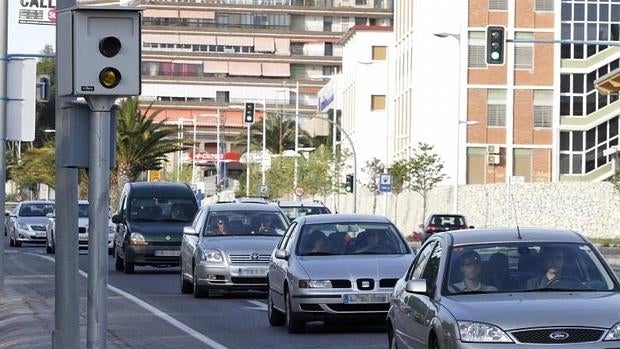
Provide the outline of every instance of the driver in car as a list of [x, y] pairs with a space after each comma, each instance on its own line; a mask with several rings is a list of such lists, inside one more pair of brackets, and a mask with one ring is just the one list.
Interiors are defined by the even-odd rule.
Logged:
[[548, 287], [560, 279], [565, 262], [564, 252], [560, 249], [556, 248], [551, 248], [544, 252], [543, 259], [545, 267], [544, 275], [527, 280], [527, 289], [536, 289]]

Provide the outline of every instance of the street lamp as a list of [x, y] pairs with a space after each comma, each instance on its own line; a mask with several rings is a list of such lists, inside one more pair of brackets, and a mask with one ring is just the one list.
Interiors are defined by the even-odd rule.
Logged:
[[[299, 83], [297, 80], [296, 83], [295, 88], [288, 88], [279, 91], [295, 91], [296, 96], [295, 117], [295, 146], [294, 150], [296, 154], [298, 153], [299, 143], [298, 144], [299, 134]], [[293, 187], [296, 188], [298, 181], [298, 161], [296, 156], [294, 162], [294, 176]], [[294, 201], [298, 201], [297, 195], [294, 195]], [[284, 86], [287, 83], [283, 82]]]
[[[221, 151], [220, 134], [220, 128], [221, 120], [220, 107], [217, 107], [217, 114], [203, 114], [197, 115], [203, 117], [216, 117], [216, 189], [220, 182], [221, 175], [220, 172]], [[195, 159], [195, 153], [194, 156]]]

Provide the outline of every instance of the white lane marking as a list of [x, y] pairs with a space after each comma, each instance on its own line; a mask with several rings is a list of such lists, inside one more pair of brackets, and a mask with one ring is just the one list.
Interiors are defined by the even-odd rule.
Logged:
[[[227, 347], [193, 329], [157, 308], [129, 293], [108, 284], [108, 289], [129, 300], [175, 327], [214, 349], [228, 349]], [[26, 254], [41, 257], [55, 263], [55, 259], [53, 257], [29, 253], [23, 253]], [[79, 269], [79, 274], [86, 278], [89, 277], [87, 273]]]
[[267, 311], [267, 304], [264, 303], [260, 301], [247, 300], [247, 302], [248, 302], [254, 305], [254, 307], [244, 307], [247, 309], [259, 310], [263, 311]]

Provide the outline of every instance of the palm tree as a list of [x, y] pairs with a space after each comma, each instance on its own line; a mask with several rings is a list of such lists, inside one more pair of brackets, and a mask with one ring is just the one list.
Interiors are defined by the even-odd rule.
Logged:
[[176, 138], [176, 129], [165, 126], [166, 118], [161, 122], [157, 122], [153, 119], [159, 114], [160, 109], [150, 113], [151, 106], [141, 115], [139, 108], [139, 100], [135, 98], [128, 98], [121, 103], [117, 116], [116, 167], [111, 176], [111, 203], [115, 203], [122, 187], [128, 182], [135, 181], [139, 174], [144, 171], [161, 169], [164, 163], [168, 161], [167, 154], [189, 149], [192, 143], [186, 141], [181, 146]]
[[[266, 129], [266, 147], [272, 154], [279, 154], [286, 150], [293, 150], [295, 147], [295, 121], [284, 117], [280, 114], [271, 114], [267, 114], [265, 129]], [[251, 137], [250, 142], [253, 149], [262, 149], [263, 129], [262, 121], [253, 124], [251, 127]], [[298, 144], [309, 147], [314, 145], [314, 141], [308, 132], [300, 128], [299, 131], [299, 139]], [[243, 146], [247, 144], [247, 131], [242, 133], [234, 140], [235, 144]]]

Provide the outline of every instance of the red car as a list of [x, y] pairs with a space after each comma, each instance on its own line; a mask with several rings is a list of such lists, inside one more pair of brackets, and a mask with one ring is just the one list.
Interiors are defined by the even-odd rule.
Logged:
[[431, 214], [427, 219], [424, 225], [419, 225], [423, 230], [424, 235], [423, 240], [424, 241], [430, 237], [433, 233], [448, 231], [453, 230], [472, 229], [475, 227], [468, 225], [464, 216], [456, 214]]

